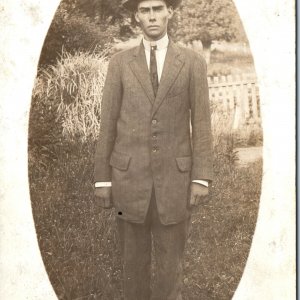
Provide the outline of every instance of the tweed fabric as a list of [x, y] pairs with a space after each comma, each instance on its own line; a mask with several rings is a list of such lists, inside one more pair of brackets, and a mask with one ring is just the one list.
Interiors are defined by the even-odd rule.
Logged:
[[[95, 165], [94, 178], [95, 182], [112, 182], [112, 194], [114, 206], [119, 217], [125, 220], [137, 223], [144, 223], [151, 198], [152, 187], [154, 186], [159, 217], [163, 224], [176, 224], [188, 218], [190, 214], [188, 206], [191, 180], [212, 180], [213, 175], [212, 162], [212, 141], [210, 123], [210, 114], [205, 60], [192, 50], [179, 47], [170, 41], [158, 90], [155, 97], [147, 64], [143, 45], [119, 53], [112, 57], [109, 66], [103, 94], [101, 112], [101, 127], [95, 155]], [[190, 135], [190, 123], [193, 127]]]
[[[131, 223], [118, 218], [117, 221], [123, 264], [123, 274], [124, 278], [123, 285], [124, 296], [125, 300], [178, 300], [182, 299], [181, 292], [183, 280], [182, 276], [183, 266], [183, 254], [190, 220], [188, 219], [178, 224], [165, 226], [160, 222], [157, 209], [154, 191], [153, 189], [149, 209], [144, 224]], [[151, 246], [153, 244], [155, 261], [157, 266], [152, 291], [150, 290], [151, 274]]]

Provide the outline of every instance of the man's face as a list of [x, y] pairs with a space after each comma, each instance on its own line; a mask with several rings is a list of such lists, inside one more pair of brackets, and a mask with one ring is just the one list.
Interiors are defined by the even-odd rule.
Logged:
[[135, 19], [139, 24], [144, 34], [146, 40], [153, 41], [158, 40], [166, 34], [167, 30], [168, 21], [172, 18], [173, 14], [173, 9], [171, 6], [167, 7], [166, 3], [162, 0], [147, 0], [141, 1], [138, 5], [137, 10], [135, 14]]

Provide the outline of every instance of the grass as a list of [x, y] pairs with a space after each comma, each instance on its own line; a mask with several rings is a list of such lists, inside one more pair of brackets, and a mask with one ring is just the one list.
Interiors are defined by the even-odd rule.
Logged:
[[[67, 54], [56, 65], [40, 71], [33, 95], [30, 119], [29, 138], [29, 171], [32, 206], [38, 240], [45, 266], [52, 284], [59, 299], [70, 300], [89, 299], [120, 300], [122, 294], [120, 254], [118, 250], [118, 240], [113, 210], [102, 210], [93, 199], [93, 160], [95, 139], [100, 126], [99, 113], [101, 106], [101, 96], [106, 65], [106, 60], [97, 54], [89, 55], [80, 53], [72, 57]], [[212, 112], [214, 143], [214, 165], [215, 179], [210, 195], [211, 200], [208, 204], [195, 208], [188, 238], [184, 266], [184, 299], [223, 300], [231, 298], [241, 277], [250, 247], [255, 226], [259, 199], [262, 163], [259, 161], [244, 168], [236, 167], [237, 155], [234, 149], [237, 138], [230, 131], [230, 123], [214, 108]]]
[[[51, 65], [44, 69], [40, 70], [39, 75], [37, 78], [33, 95], [37, 105], [45, 104], [54, 109], [56, 114], [56, 120], [61, 119], [62, 133], [66, 138], [71, 139], [78, 137], [84, 140], [91, 139], [95, 140], [99, 131], [100, 125], [101, 98], [108, 64], [105, 56], [106, 52], [98, 53], [90, 53], [78, 52], [74, 55], [64, 52], [55, 65]], [[44, 115], [49, 112], [43, 112]], [[50, 106], [48, 102], [52, 102]]]
[[119, 256], [117, 252], [117, 239], [115, 235], [115, 226], [111, 211], [104, 211], [94, 202], [92, 180], [93, 162], [92, 164], [93, 144], [81, 144], [79, 140], [76, 144], [67, 143], [72, 153], [64, 153], [45, 170], [35, 168], [33, 161], [30, 167], [31, 194], [33, 213], [40, 247], [46, 268], [59, 299], [94, 299], [92, 295], [97, 295], [98, 299], [119, 299], [120, 287], [120, 267]]
[[210, 58], [210, 63], [208, 66], [208, 76], [213, 76], [230, 75], [248, 73], [255, 73], [255, 71], [252, 54], [247, 53], [226, 51], [226, 52], [216, 50], [212, 50]]
[[231, 299], [241, 277], [247, 258], [255, 226], [257, 214], [260, 191], [260, 176], [256, 177], [258, 173], [261, 174], [261, 162], [257, 162], [245, 168], [232, 171], [226, 176], [218, 174], [211, 192], [211, 200], [209, 204], [201, 207], [197, 207], [192, 218], [192, 226], [190, 236], [187, 245], [187, 251], [185, 267], [185, 277], [187, 278], [184, 293], [185, 299], [208, 299], [226, 300]]
[[[112, 211], [103, 210], [94, 202], [92, 182], [93, 158], [93, 146], [86, 144], [71, 155], [67, 154], [60, 156], [58, 160], [49, 166], [48, 171], [37, 170], [32, 163], [30, 167], [30, 175], [31, 195], [33, 211], [39, 243], [46, 268], [59, 299], [121, 299], [121, 272], [120, 257], [117, 244], [118, 240]], [[230, 299], [241, 277], [250, 247], [255, 226], [260, 192], [261, 162], [250, 165], [246, 168], [228, 168], [229, 164], [224, 165], [228, 156], [220, 156], [215, 165], [216, 180], [211, 190], [211, 201], [206, 205], [197, 207], [193, 214], [191, 228], [186, 249], [184, 279], [184, 299]]]

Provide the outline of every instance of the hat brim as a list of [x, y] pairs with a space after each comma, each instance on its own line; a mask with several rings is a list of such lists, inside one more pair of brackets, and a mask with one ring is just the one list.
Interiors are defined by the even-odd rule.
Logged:
[[[136, 11], [138, 3], [143, 1], [145, 0], [123, 0], [122, 3], [123, 7], [132, 12]], [[175, 9], [179, 6], [182, 0], [163, 0], [167, 5], [171, 6]]]

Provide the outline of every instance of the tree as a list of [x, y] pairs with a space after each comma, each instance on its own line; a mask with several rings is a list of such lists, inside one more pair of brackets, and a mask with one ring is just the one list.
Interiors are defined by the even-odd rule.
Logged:
[[131, 26], [126, 21], [126, 13], [121, 5], [120, 0], [62, 0], [57, 10], [45, 40], [40, 59], [40, 64], [43, 65], [54, 63], [56, 59], [60, 56], [63, 50], [72, 53], [79, 51], [93, 51], [96, 49], [100, 50], [108, 47], [113, 43], [115, 38], [123, 38], [132, 34]]
[[174, 25], [173, 34], [175, 38], [186, 43], [196, 40], [201, 40], [204, 47], [209, 48], [213, 40], [224, 40], [229, 41], [234, 40], [237, 36], [237, 32], [241, 30], [237, 26], [238, 15], [234, 5], [231, 0], [185, 0], [183, 6], [182, 4], [175, 17], [178, 23]]
[[[115, 39], [125, 40], [134, 36], [137, 32], [137, 25], [134, 20], [130, 22], [130, 14], [122, 7], [121, 0], [62, 0], [50, 28], [43, 47], [40, 63], [45, 64], [53, 63], [56, 59], [61, 54], [63, 49], [71, 53], [78, 50], [85, 51], [93, 51], [97, 48], [101, 50], [109, 45], [114, 43]], [[169, 32], [173, 39], [188, 43], [192, 42], [196, 40], [200, 40], [205, 48], [209, 48], [213, 40], [224, 40], [229, 41], [242, 38], [245, 36], [236, 10], [231, 0], [184, 0], [182, 5], [176, 12], [170, 24]]]

